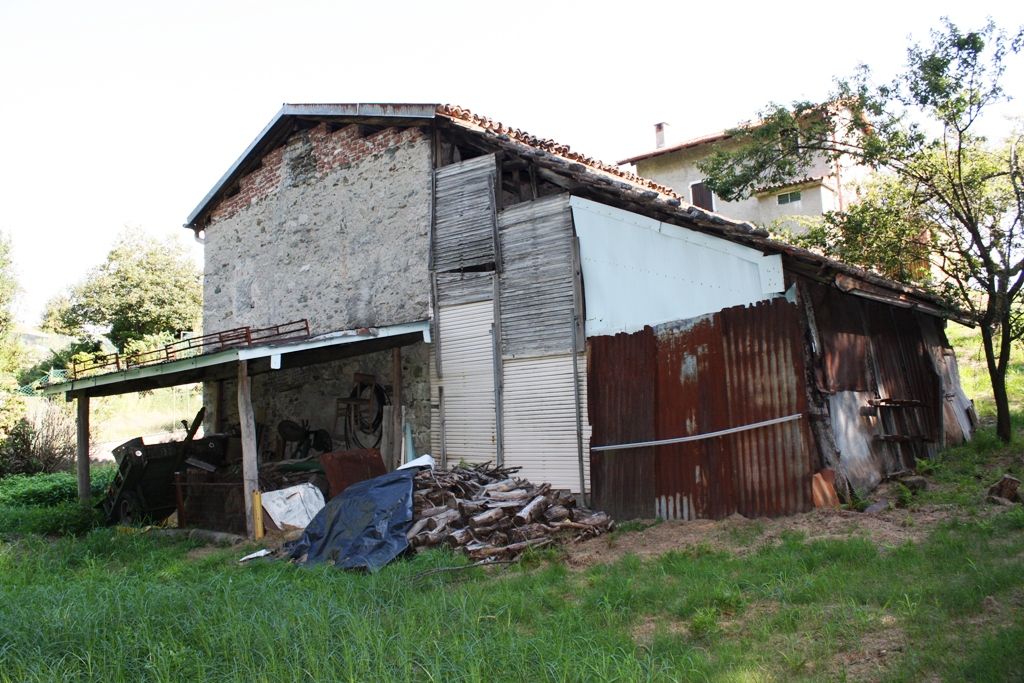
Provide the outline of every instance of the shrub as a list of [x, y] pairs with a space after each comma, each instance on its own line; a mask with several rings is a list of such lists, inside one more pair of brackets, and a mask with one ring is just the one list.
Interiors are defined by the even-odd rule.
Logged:
[[24, 474], [38, 471], [38, 465], [32, 458], [32, 443], [34, 430], [27, 418], [21, 418], [14, 425], [4, 439], [0, 443], [0, 476], [11, 474]]
[[51, 507], [35, 506], [15, 506], [0, 504], [0, 534], [81, 535], [102, 524], [102, 516], [96, 508], [82, 506], [76, 503], [62, 503]]
[[54, 472], [68, 468], [74, 460], [76, 451], [76, 427], [74, 415], [64, 404], [53, 400], [34, 402], [27, 415], [19, 421], [0, 445], [0, 476], [12, 474], [31, 474], [39, 472]]
[[[56, 506], [77, 502], [77, 478], [73, 472], [58, 472], [45, 474], [27, 475], [13, 475], [0, 480], [0, 505], [11, 506]], [[91, 480], [91, 492], [94, 497], [101, 495], [113, 479], [116, 469], [112, 466], [103, 466], [93, 469]]]

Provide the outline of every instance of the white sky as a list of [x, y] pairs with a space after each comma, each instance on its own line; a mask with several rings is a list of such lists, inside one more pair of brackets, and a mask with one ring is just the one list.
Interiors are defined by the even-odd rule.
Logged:
[[[766, 102], [822, 98], [835, 75], [848, 75], [862, 61], [887, 78], [902, 65], [909, 36], [922, 41], [944, 14], [966, 29], [979, 26], [987, 15], [1008, 30], [1024, 23], [1024, 3], [1004, 1], [862, 2], [858, 3], [622, 2], [332, 2], [315, 0], [220, 2], [214, 0], [61, 2], [1, 0], [0, 9], [0, 129], [7, 131], [0, 167], [0, 230], [11, 236], [22, 293], [15, 312], [23, 322], [36, 323], [45, 301], [74, 283], [102, 259], [124, 226], [179, 239], [201, 255], [182, 225], [187, 215], [284, 102], [450, 102], [610, 162], [653, 148], [653, 122], [669, 121], [669, 142], [720, 129], [749, 118]], [[1007, 78], [1008, 90], [1024, 97], [1024, 73]]]

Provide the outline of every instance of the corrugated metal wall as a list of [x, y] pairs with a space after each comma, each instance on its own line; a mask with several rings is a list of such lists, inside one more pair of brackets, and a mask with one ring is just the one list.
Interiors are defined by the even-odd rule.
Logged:
[[782, 298], [746, 307], [733, 307], [711, 315], [626, 335], [594, 337], [589, 340], [591, 360], [588, 376], [590, 419], [594, 427], [593, 445], [609, 445], [692, 436], [798, 414], [800, 419], [744, 432], [686, 443], [591, 453], [594, 504], [620, 518], [660, 516], [673, 519], [721, 518], [738, 511], [746, 516], [773, 516], [799, 512], [810, 508], [810, 479], [817, 466], [814, 445], [807, 423], [802, 338], [796, 306]]
[[[600, 445], [650, 441], [656, 439], [657, 384], [654, 380], [658, 370], [657, 340], [651, 327], [634, 333], [595, 337], [588, 340], [588, 359], [587, 384], [589, 421], [592, 427], [591, 444]], [[590, 454], [593, 507], [610, 512], [617, 519], [649, 518], [655, 516], [656, 447], [646, 447]]]
[[890, 474], [913, 468], [917, 459], [932, 457], [945, 440], [956, 442], [970, 436], [972, 430], [970, 405], [960, 388], [955, 359], [946, 353], [948, 347], [940, 320], [905, 309], [848, 294], [826, 285], [804, 279], [800, 281], [801, 293], [811, 301], [819, 346], [815, 354], [817, 389], [825, 398], [839, 456], [839, 475], [859, 491], [868, 491]]
[[919, 314], [917, 316], [936, 372], [939, 376], [944, 400], [941, 414], [943, 446], [959, 444], [971, 438], [977, 425], [977, 418], [972, 401], [967, 397], [961, 386], [956, 355], [944, 332], [943, 321], [930, 316]]

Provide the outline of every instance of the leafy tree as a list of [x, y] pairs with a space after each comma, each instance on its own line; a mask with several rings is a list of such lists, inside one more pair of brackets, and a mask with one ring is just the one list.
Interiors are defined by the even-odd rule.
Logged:
[[[1006, 442], [1012, 435], [1006, 380], [1012, 340], [1024, 333], [1019, 313], [1024, 283], [1024, 245], [1022, 239], [1024, 204], [1024, 137], [1017, 135], [1002, 145], [994, 145], [976, 132], [978, 121], [998, 103], [1009, 99], [1001, 84], [1007, 60], [1024, 48], [1024, 29], [1009, 36], [991, 21], [978, 30], [965, 32], [945, 19], [941, 30], [931, 32], [930, 43], [910, 46], [906, 71], [889, 84], [872, 85], [866, 66], [851, 80], [838, 82], [835, 93], [824, 103], [799, 102], [790, 107], [770, 105], [762, 112], [761, 123], [731, 131], [737, 147], [714, 154], [702, 166], [712, 190], [729, 201], [747, 196], [758, 189], [795, 182], [816, 159], [851, 160], [879, 171], [879, 177], [859, 206], [828, 216], [811, 241], [824, 252], [908, 281], [921, 283], [946, 296], [950, 304], [970, 313], [980, 326], [997, 410], [997, 434]], [[942, 276], [930, 283], [926, 272], [917, 266], [925, 256]], [[912, 267], [899, 268], [901, 258]]]
[[0, 439], [4, 439], [16, 423], [23, 411], [22, 401], [13, 392], [18, 387], [14, 374], [19, 364], [21, 355], [19, 345], [14, 333], [13, 304], [18, 291], [18, 286], [13, 271], [13, 266], [10, 254], [10, 240], [6, 235], [0, 234]]
[[201, 275], [185, 250], [175, 244], [124, 233], [112, 249], [103, 264], [91, 271], [84, 282], [72, 288], [68, 295], [66, 305], [58, 299], [49, 303], [47, 322], [50, 326], [75, 331], [80, 337], [89, 325], [109, 330], [106, 335], [118, 348], [151, 335], [172, 334], [179, 331], [197, 329], [200, 321], [202, 296]]
[[69, 327], [66, 321], [69, 317], [71, 303], [67, 294], [60, 294], [48, 301], [45, 306], [40, 323], [40, 330], [57, 334], [74, 336], [77, 330], [72, 327]]

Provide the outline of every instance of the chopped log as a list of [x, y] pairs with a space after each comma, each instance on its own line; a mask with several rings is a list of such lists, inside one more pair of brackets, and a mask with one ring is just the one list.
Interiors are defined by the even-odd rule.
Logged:
[[482, 538], [490, 535], [496, 532], [505, 530], [512, 527], [512, 518], [506, 517], [500, 520], [493, 525], [475, 528], [473, 530], [474, 535], [478, 538]]
[[501, 508], [495, 508], [474, 516], [469, 521], [469, 525], [474, 528], [487, 526], [496, 522], [505, 516], [505, 511]]
[[523, 507], [528, 502], [529, 498], [524, 498], [522, 499], [510, 500], [506, 501], [490, 500], [485, 501], [486, 508], [501, 508], [517, 510]]
[[434, 530], [447, 525], [448, 526], [452, 525], [457, 520], [461, 520], [461, 516], [457, 510], [447, 509], [443, 512], [428, 518], [428, 528]]
[[516, 488], [517, 484], [515, 480], [511, 479], [505, 479], [505, 480], [489, 484], [483, 486], [483, 490], [489, 492], [504, 492]]
[[549, 536], [556, 529], [547, 525], [539, 523], [536, 523], [514, 528], [511, 532], [511, 537], [519, 541]]
[[596, 527], [600, 526], [605, 527], [611, 523], [611, 518], [605, 512], [597, 512], [587, 515], [581, 515], [576, 521], [589, 526]]
[[543, 515], [546, 520], [550, 522], [558, 522], [569, 518], [569, 511], [565, 506], [555, 504], [548, 508]]
[[548, 499], [543, 495], [538, 495], [517, 513], [514, 516], [514, 520], [519, 524], [529, 524], [547, 508], [549, 504]]
[[469, 500], [464, 500], [460, 499], [457, 504], [459, 512], [465, 517], [470, 517], [483, 511], [486, 509], [485, 503], [481, 502]]
[[433, 546], [440, 544], [446, 538], [450, 535], [447, 529], [442, 527], [427, 534], [427, 541], [426, 545]]
[[451, 546], [456, 547], [464, 545], [472, 541], [473, 538], [472, 533], [469, 528], [464, 528], [455, 530], [449, 535], [447, 541]]
[[576, 506], [576, 497], [569, 491], [564, 489], [558, 490], [558, 495], [555, 501], [556, 504], [567, 508], [571, 508]]
[[489, 500], [501, 501], [520, 500], [527, 501], [530, 497], [530, 493], [523, 489], [515, 489], [508, 491], [489, 491], [486, 495]]
[[553, 539], [547, 538], [542, 539], [535, 539], [515, 543], [499, 547], [490, 546], [470, 552], [470, 556], [474, 559], [483, 559], [489, 557], [509, 557], [517, 555], [529, 548], [541, 547], [552, 543]]
[[432, 517], [446, 512], [451, 509], [446, 506], [431, 506], [423, 509], [419, 514], [421, 516], [428, 517]]
[[988, 490], [988, 494], [1014, 502], [1020, 501], [1019, 492], [1020, 480], [1008, 474], [1004, 474], [1001, 479], [990, 486]]
[[411, 539], [421, 532], [425, 528], [430, 519], [422, 518], [416, 521], [407, 533], [407, 539]]

